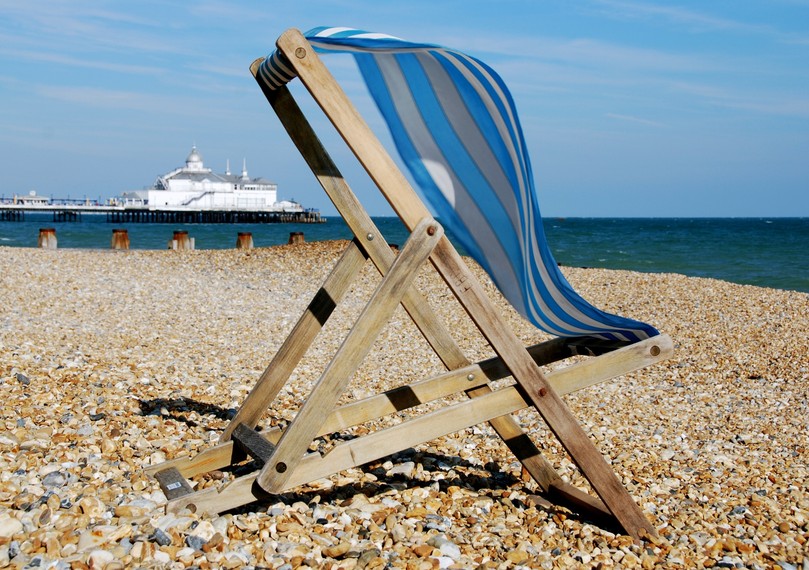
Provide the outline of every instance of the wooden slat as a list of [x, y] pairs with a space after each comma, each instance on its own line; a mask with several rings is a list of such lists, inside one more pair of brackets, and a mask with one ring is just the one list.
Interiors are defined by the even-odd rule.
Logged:
[[673, 355], [673, 342], [669, 335], [661, 334], [596, 357], [590, 357], [578, 363], [555, 370], [547, 375], [549, 382], [553, 376], [552, 386], [557, 393], [564, 394], [578, 390], [632, 371], [641, 369], [669, 358]]
[[267, 494], [257, 485], [256, 480], [260, 471], [256, 471], [235, 479], [222, 487], [211, 487], [168, 501], [166, 508], [166, 512], [177, 512], [187, 507], [191, 507], [199, 514], [205, 512], [213, 514], [219, 513], [266, 498]]
[[[475, 364], [403, 386], [339, 407], [332, 412], [318, 435], [324, 435], [369, 421], [462, 391], [471, 391], [486, 385], [490, 381], [502, 379], [511, 374], [498, 356]], [[561, 395], [570, 393], [647, 366], [671, 356], [674, 349], [669, 335], [660, 335], [597, 357], [591, 357], [578, 363], [549, 372], [547, 378], [552, 387]], [[541, 344], [527, 348], [530, 355], [545, 353]], [[508, 440], [515, 436], [510, 431]]]
[[159, 471], [170, 468], [175, 468], [184, 476], [189, 478], [199, 474], [226, 467], [233, 463], [233, 451], [234, 447], [232, 441], [227, 441], [207, 449], [192, 457], [182, 457], [147, 467], [143, 470], [148, 474], [154, 476]]
[[344, 390], [356, 369], [371, 349], [375, 339], [398, 305], [436, 244], [443, 238], [443, 228], [428, 216], [414, 230], [388, 273], [384, 277], [331, 362], [326, 368], [304, 404], [285, 431], [272, 458], [265, 465], [258, 479], [259, 485], [268, 492], [276, 492], [282, 488]]
[[472, 398], [364, 436], [340, 443], [323, 456], [316, 453], [307, 454], [282, 488], [286, 490], [349, 468], [356, 467], [426, 441], [434, 439], [522, 409], [529, 405], [516, 387], [509, 386], [480, 397]]
[[[504, 360], [515, 378], [526, 390], [534, 405], [603, 501], [628, 533], [638, 540], [646, 533], [655, 534], [654, 529], [564, 404], [489, 300], [473, 275], [448, 240], [444, 237], [434, 251], [431, 261], [497, 353]], [[311, 47], [297, 30], [289, 30], [279, 38], [278, 45], [291, 59], [301, 80], [342, 136], [398, 215], [406, 227], [412, 229], [418, 221], [430, 214], [378, 140], [337, 84], [311, 51]]]

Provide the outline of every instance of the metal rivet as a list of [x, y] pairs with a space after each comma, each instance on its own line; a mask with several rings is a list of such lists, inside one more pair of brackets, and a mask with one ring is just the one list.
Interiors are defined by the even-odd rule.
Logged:
[[287, 469], [287, 465], [283, 462], [279, 462], [276, 466], [275, 468], [278, 473], [284, 473]]
[[372, 241], [374, 239], [374, 235], [372, 233], [368, 233], [366, 236], [367, 240]]
[[467, 380], [469, 381], [473, 381], [475, 379], [475, 375], [471, 373], [467, 375]]
[[545, 388], [541, 388], [538, 393], [540, 397], [544, 397], [547, 393], [547, 391]]
[[436, 231], [436, 229], [434, 225], [430, 225], [427, 229], [427, 233], [430, 237], [431, 236], [435, 235]]
[[659, 346], [655, 345], [650, 348], [650, 352], [652, 356], [657, 356], [659, 355], [661, 351]]
[[295, 51], [295, 56], [299, 59], [303, 59], [306, 55], [306, 50], [302, 47], [298, 47]]

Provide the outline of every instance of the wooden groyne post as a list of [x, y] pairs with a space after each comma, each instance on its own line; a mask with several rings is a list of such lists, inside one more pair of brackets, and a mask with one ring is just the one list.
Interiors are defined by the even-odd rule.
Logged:
[[289, 237], [288, 244], [293, 244], [304, 243], [305, 239], [304, 238], [304, 232], [290, 232]]
[[238, 249], [253, 249], [254, 246], [251, 232], [238, 232], [237, 236], [236, 247]]
[[194, 239], [195, 238], [189, 237], [188, 232], [184, 230], [174, 230], [173, 238], [169, 244], [169, 248], [176, 251], [193, 250], [195, 246]]
[[112, 231], [111, 248], [115, 250], [128, 250], [130, 246], [130, 241], [127, 229], [113, 229]]
[[42, 248], [51, 249], [57, 249], [57, 241], [56, 232], [55, 228], [41, 228], [39, 231], [38, 243], [38, 247]]

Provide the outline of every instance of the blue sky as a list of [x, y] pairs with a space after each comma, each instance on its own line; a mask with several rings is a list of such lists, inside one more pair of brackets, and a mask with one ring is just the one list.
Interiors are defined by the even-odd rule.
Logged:
[[[0, 195], [35, 191], [46, 196], [103, 198], [151, 185], [156, 176], [182, 165], [193, 143], [213, 170], [223, 172], [227, 159], [237, 171], [245, 158], [250, 176], [262, 176], [279, 183], [279, 198], [291, 198], [330, 215], [333, 208], [293, 148], [247, 69], [253, 60], [272, 51], [276, 38], [288, 27], [347, 26], [445, 45], [470, 53], [494, 67], [509, 85], [520, 113], [544, 216], [809, 216], [809, 0], [650, 2], [614, 0], [553, 1], [535, 0], [410, 0], [403, 2], [367, 0], [243, 2], [201, 1], [0, 0]], [[351, 185], [374, 216], [392, 213], [316, 111], [305, 101], [303, 105]], [[375, 129], [383, 129], [349, 56], [328, 56], [327, 63]]]

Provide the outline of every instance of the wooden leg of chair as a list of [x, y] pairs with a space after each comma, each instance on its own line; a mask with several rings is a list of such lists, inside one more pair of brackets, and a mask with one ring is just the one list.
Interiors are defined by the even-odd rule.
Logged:
[[287, 338], [251, 391], [234, 418], [220, 437], [221, 442], [229, 440], [234, 429], [240, 424], [255, 427], [291, 374], [332, 312], [336, 305], [346, 292], [365, 262], [365, 257], [360, 247], [352, 241]]

